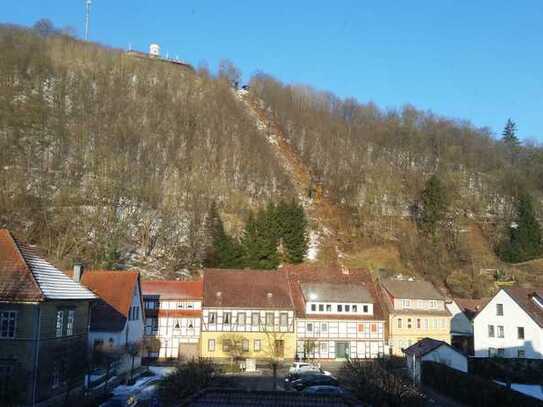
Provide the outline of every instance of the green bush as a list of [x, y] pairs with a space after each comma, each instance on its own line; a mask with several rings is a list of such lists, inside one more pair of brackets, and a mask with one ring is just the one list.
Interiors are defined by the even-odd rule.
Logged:
[[543, 360], [535, 359], [516, 359], [494, 358], [471, 358], [469, 364], [469, 371], [474, 374], [492, 380], [496, 380], [504, 382], [531, 384], [543, 384]]
[[161, 381], [159, 390], [161, 399], [166, 405], [175, 404], [209, 386], [216, 373], [216, 368], [215, 363], [203, 358], [192, 359], [177, 366], [176, 370], [172, 373], [168, 375]]

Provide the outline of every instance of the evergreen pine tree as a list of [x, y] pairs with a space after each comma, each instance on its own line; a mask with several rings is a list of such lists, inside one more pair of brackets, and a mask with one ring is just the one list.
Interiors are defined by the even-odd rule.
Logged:
[[419, 220], [419, 227], [422, 232], [435, 238], [439, 225], [445, 218], [449, 203], [446, 189], [438, 176], [434, 174], [429, 179], [426, 184], [425, 188], [421, 195], [422, 207]]
[[514, 162], [520, 146], [520, 142], [516, 134], [516, 123], [509, 118], [502, 133], [502, 141], [505, 145], [508, 151], [509, 157], [512, 165]]
[[290, 204], [284, 206], [282, 218], [282, 231], [281, 236], [286, 252], [287, 261], [290, 263], [298, 263], [302, 262], [307, 252], [308, 246], [308, 240], [306, 228], [308, 223], [305, 214], [304, 210], [302, 205], [298, 204], [293, 200]]
[[502, 140], [506, 145], [513, 146], [517, 146], [521, 143], [516, 135], [516, 123], [514, 122], [509, 118], [502, 133]]
[[515, 219], [509, 230], [508, 240], [501, 245], [499, 252], [500, 256], [505, 260], [511, 262], [517, 262], [526, 261], [537, 257], [543, 255], [543, 241], [541, 227], [537, 220], [531, 196], [524, 192], [517, 201]]
[[277, 267], [279, 263], [279, 259], [277, 249], [276, 226], [270, 212], [262, 209], [257, 212], [256, 217], [251, 214], [247, 222], [242, 240], [242, 245], [244, 253], [244, 266], [259, 269], [272, 269]]
[[206, 258], [204, 263], [206, 267], [225, 268], [234, 268], [241, 267], [242, 263], [242, 255], [241, 248], [237, 240], [228, 235], [225, 231], [223, 222], [220, 216], [215, 202], [213, 202], [210, 207], [208, 215], [206, 219], [206, 229], [211, 242], [206, 254]]

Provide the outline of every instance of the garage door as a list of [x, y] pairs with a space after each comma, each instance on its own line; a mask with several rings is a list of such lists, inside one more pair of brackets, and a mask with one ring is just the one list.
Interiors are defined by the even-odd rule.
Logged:
[[198, 344], [194, 344], [182, 343], [179, 346], [179, 357], [184, 359], [188, 359], [197, 358], [199, 355], [198, 348]]

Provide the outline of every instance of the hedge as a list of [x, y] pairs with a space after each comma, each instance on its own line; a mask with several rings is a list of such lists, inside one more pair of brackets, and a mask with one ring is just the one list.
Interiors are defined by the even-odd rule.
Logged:
[[492, 380], [497, 380], [503, 382], [531, 384], [543, 384], [543, 359], [527, 359], [493, 358], [470, 358], [469, 363], [469, 369], [470, 373]]
[[474, 407], [507, 406], [528, 407], [543, 406], [543, 402], [515, 391], [510, 390], [503, 386], [481, 377], [475, 375], [464, 373], [441, 364], [433, 362], [422, 362], [422, 383], [451, 398], [457, 401]]

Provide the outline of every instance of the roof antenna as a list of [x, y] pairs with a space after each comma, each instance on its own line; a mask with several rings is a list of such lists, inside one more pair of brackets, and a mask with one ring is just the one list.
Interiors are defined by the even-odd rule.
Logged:
[[92, 2], [92, 0], [86, 0], [86, 9], [85, 28], [85, 41], [88, 41], [89, 24], [90, 16], [90, 10]]

